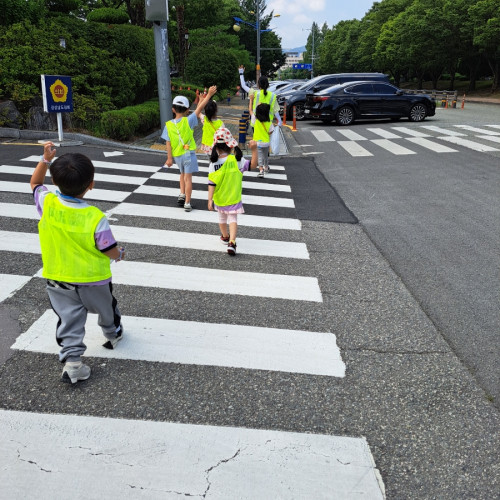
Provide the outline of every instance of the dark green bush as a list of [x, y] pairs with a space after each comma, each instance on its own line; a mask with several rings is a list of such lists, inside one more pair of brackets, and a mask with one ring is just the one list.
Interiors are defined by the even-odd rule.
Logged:
[[127, 140], [137, 134], [146, 132], [155, 127], [159, 127], [160, 123], [160, 114], [158, 101], [150, 101], [136, 106], [130, 106], [119, 110], [103, 112], [100, 123], [100, 131], [102, 135], [118, 140]]
[[129, 23], [130, 19], [128, 14], [123, 10], [119, 10], [112, 8], [100, 8], [92, 11], [88, 14], [87, 19], [89, 21], [104, 23], [109, 24], [116, 24], [116, 25]]

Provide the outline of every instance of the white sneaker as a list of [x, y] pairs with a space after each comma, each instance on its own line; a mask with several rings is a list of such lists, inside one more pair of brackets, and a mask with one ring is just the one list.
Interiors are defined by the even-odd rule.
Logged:
[[184, 209], [185, 211], [190, 212], [192, 209], [192, 207], [190, 203], [185, 203], [184, 205]]
[[257, 177], [264, 178], [265, 174], [264, 171], [259, 171], [259, 174], [258, 172]]
[[62, 381], [66, 383], [70, 383], [74, 384], [79, 381], [86, 380], [90, 377], [91, 371], [90, 367], [84, 364], [80, 361], [76, 362], [66, 362], [62, 374]]

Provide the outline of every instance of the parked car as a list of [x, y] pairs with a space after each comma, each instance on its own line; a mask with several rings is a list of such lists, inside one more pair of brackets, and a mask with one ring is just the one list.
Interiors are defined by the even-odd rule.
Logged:
[[286, 92], [278, 92], [277, 100], [283, 113], [286, 101], [286, 108], [287, 116], [291, 117], [293, 106], [296, 108], [296, 119], [301, 120], [306, 118], [304, 111], [307, 92], [318, 92], [334, 85], [346, 82], [366, 80], [374, 81], [375, 80], [389, 82], [388, 76], [381, 73], [341, 73], [337, 74], [321, 75], [309, 80], [296, 90], [290, 90]]
[[291, 82], [287, 80], [285, 81], [273, 81], [269, 82], [269, 86], [268, 90], [269, 90], [275, 93], [280, 89], [290, 84]]
[[350, 125], [357, 119], [389, 118], [396, 120], [406, 116], [410, 121], [420, 122], [428, 116], [434, 116], [436, 105], [434, 100], [426, 94], [408, 94], [391, 84], [378, 81], [356, 81], [333, 86], [318, 93], [307, 94], [305, 113], [309, 117], [327, 122], [335, 121], [340, 125]]

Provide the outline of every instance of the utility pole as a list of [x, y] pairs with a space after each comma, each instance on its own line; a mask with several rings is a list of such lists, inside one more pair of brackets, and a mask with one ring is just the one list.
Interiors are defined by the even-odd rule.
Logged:
[[261, 72], [260, 61], [260, 37], [261, 33], [260, 28], [260, 0], [256, 0], [256, 20], [257, 42], [257, 53], [256, 76], [256, 83], [258, 83], [260, 76]]

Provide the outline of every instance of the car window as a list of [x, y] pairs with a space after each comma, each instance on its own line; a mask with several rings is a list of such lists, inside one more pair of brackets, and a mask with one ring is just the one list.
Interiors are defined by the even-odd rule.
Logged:
[[374, 91], [375, 93], [380, 94], [395, 94], [397, 90], [396, 88], [390, 85], [385, 84], [381, 83], [375, 83], [374, 85], [373, 83]]
[[346, 88], [345, 91], [346, 93], [355, 94], [369, 94], [373, 93], [373, 88], [372, 84], [364, 83], [362, 84], [357, 84]]

